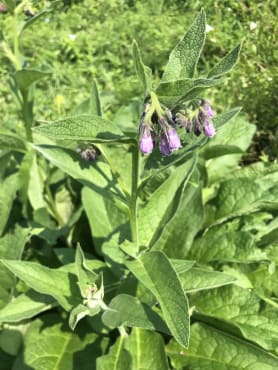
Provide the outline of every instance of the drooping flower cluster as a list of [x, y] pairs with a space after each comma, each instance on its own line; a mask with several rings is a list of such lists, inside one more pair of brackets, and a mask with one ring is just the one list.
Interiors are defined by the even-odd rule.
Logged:
[[98, 155], [100, 154], [98, 150], [95, 146], [91, 145], [89, 145], [85, 143], [86, 144], [81, 145], [81, 147], [78, 147], [76, 151], [80, 154], [81, 158], [86, 161], [92, 161], [96, 160]]
[[157, 136], [158, 140], [159, 150], [163, 156], [171, 154], [174, 150], [180, 149], [181, 145], [180, 139], [175, 128], [175, 124], [173, 120], [171, 112], [169, 110], [160, 108], [155, 110], [151, 104], [147, 104], [143, 112], [139, 128], [139, 147], [140, 151], [144, 154], [150, 154], [153, 150]]
[[164, 156], [170, 155], [172, 152], [181, 148], [181, 142], [176, 127], [180, 127], [185, 128], [186, 132], [190, 132], [192, 129], [197, 137], [203, 132], [206, 137], [213, 137], [215, 134], [215, 129], [212, 122], [212, 118], [214, 114], [211, 107], [208, 102], [203, 100], [199, 103], [197, 108], [193, 111], [186, 109], [179, 111], [173, 115], [171, 111], [159, 103], [157, 98], [153, 93], [151, 102], [147, 103], [142, 114], [139, 129], [139, 149], [143, 155], [149, 154], [152, 152], [157, 140], [160, 153]]
[[216, 132], [212, 120], [215, 114], [212, 109], [210, 105], [207, 101], [202, 100], [200, 106], [196, 110], [192, 111], [186, 110], [182, 110], [176, 113], [175, 118], [175, 123], [180, 127], [185, 128], [186, 132], [190, 132], [193, 129], [195, 135], [198, 136], [203, 132], [205, 136], [209, 137], [213, 137]]

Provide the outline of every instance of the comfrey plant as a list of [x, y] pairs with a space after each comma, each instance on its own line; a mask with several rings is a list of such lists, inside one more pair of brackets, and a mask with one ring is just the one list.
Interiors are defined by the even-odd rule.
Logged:
[[[275, 240], [277, 223], [265, 224], [273, 216], [269, 208], [277, 210], [277, 193], [273, 193], [268, 182], [277, 181], [277, 169], [260, 174], [258, 181], [244, 178], [244, 172], [230, 174], [228, 179], [221, 178], [229, 166], [234, 170], [242, 152], [249, 144], [254, 131], [253, 126], [239, 120], [235, 130], [231, 129], [236, 122], [229, 122], [239, 112], [238, 108], [216, 115], [207, 99], [207, 89], [219, 85], [238, 59], [240, 45], [227, 54], [206, 76], [196, 77], [196, 66], [205, 40], [206, 18], [202, 9], [191, 27], [171, 53], [160, 82], [154, 87], [150, 69], [144, 65], [136, 41], [133, 45], [135, 68], [145, 90], [139, 114], [133, 106], [113, 121], [104, 119], [96, 82], [92, 84], [91, 96], [77, 108], [78, 114], [52, 122], [41, 122], [31, 129], [33, 121], [31, 86], [45, 74], [37, 70], [27, 70], [18, 58], [12, 78], [12, 86], [21, 104], [26, 133], [0, 130], [1, 145], [16, 152], [1, 188], [5, 190], [0, 195], [6, 202], [0, 219], [1, 291], [0, 321], [5, 329], [1, 342], [2, 348], [16, 357], [14, 369], [115, 369], [124, 370], [141, 369], [163, 370], [172, 369], [193, 368], [246, 369], [278, 369], [277, 358], [272, 355], [277, 348], [277, 331], [273, 330], [275, 302], [269, 293], [252, 291], [262, 273], [267, 274], [266, 263], [274, 249], [267, 253], [264, 248], [268, 240]], [[10, 229], [10, 211], [18, 190], [22, 222]], [[25, 346], [10, 349], [9, 344], [16, 327]], [[226, 130], [225, 140], [230, 137], [230, 145], [221, 141], [221, 130]], [[253, 231], [259, 229], [255, 246]], [[210, 181], [210, 187], [202, 188], [205, 181]], [[14, 276], [25, 283], [18, 285]], [[247, 224], [255, 212], [260, 213]], [[275, 268], [270, 264], [269, 268], [274, 275]], [[264, 213], [257, 210], [267, 205]], [[260, 262], [259, 275], [254, 275]], [[243, 148], [242, 137], [248, 140]], [[271, 334], [266, 336], [266, 325]], [[29, 247], [21, 254], [27, 242]]]

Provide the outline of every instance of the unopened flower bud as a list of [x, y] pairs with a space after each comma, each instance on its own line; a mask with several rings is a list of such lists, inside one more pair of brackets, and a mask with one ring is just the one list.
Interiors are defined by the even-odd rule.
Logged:
[[142, 154], [149, 154], [153, 151], [154, 143], [154, 134], [151, 126], [146, 123], [143, 122], [140, 126], [139, 130], [140, 134], [139, 135], [139, 150], [140, 150]]
[[207, 121], [206, 121], [204, 125], [204, 132], [205, 136], [209, 137], [213, 137], [215, 134], [215, 129], [212, 123], [213, 122]]

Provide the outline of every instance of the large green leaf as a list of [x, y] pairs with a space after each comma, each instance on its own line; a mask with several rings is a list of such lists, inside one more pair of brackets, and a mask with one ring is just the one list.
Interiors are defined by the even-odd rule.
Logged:
[[[24, 247], [26, 243], [29, 238], [30, 229], [17, 226], [13, 232], [7, 233], [4, 237], [0, 238], [0, 258], [19, 260], [21, 258]], [[10, 300], [16, 282], [13, 273], [11, 272], [0, 263], [0, 308], [4, 307]]]
[[0, 184], [0, 236], [1, 236], [3, 232], [9, 217], [12, 206], [13, 201], [16, 195], [16, 193], [18, 189], [18, 173], [15, 173], [5, 178]]
[[209, 78], [218, 78], [227, 73], [234, 67], [236, 63], [237, 63], [241, 48], [241, 44], [239, 44], [233, 49], [209, 72], [208, 77]]
[[67, 324], [59, 315], [46, 315], [32, 322], [26, 334], [24, 343], [23, 356], [17, 360], [13, 370], [26, 370], [30, 369], [43, 370], [67, 370], [71, 369], [86, 370], [89, 368], [96, 369], [96, 358], [102, 355], [103, 351], [103, 347], [107, 345], [107, 339], [98, 336], [88, 330], [88, 325], [84, 325], [80, 324], [76, 332], [71, 331], [67, 328]]
[[[191, 246], [195, 236], [203, 222], [203, 212], [201, 188], [198, 184], [199, 178], [193, 175], [190, 177], [190, 183], [184, 183], [177, 204], [174, 208], [172, 217], [163, 226], [162, 231], [152, 249], [164, 251], [170, 258], [186, 258], [187, 253]], [[194, 211], [192, 214], [192, 208]]]
[[144, 65], [141, 56], [139, 48], [137, 43], [134, 39], [132, 47], [133, 56], [135, 67], [137, 74], [143, 85], [145, 94], [147, 95], [151, 91], [152, 85], [152, 73], [150, 68]]
[[218, 370], [272, 370], [278, 368], [278, 358], [251, 344], [206, 325], [197, 323], [192, 326], [191, 332], [190, 345], [189, 350], [185, 350], [173, 340], [167, 345], [167, 353], [174, 368], [179, 370], [183, 369]]
[[182, 39], [171, 52], [168, 63], [163, 74], [162, 81], [168, 81], [187, 78], [192, 78], [202, 49], [205, 41], [206, 16], [204, 10], [202, 9], [187, 32]]
[[148, 252], [144, 254], [136, 260], [125, 262], [128, 268], [140, 282], [144, 284], [154, 295], [158, 301], [162, 310], [165, 321], [172, 334], [179, 343], [185, 347], [187, 347], [189, 339], [189, 321], [188, 302], [177, 274], [169, 260], [163, 253], [156, 251], [152, 252]]
[[163, 321], [157, 313], [151, 309], [148, 305], [144, 303], [140, 303], [138, 299], [132, 296], [125, 294], [120, 294], [112, 299], [109, 305], [109, 309], [104, 312], [102, 316], [102, 320], [106, 326], [113, 329], [122, 326], [137, 327], [149, 330], [160, 331], [164, 333], [169, 334], [169, 330]]
[[222, 286], [233, 283], [236, 279], [236, 278], [227, 274], [221, 272], [213, 271], [208, 270], [200, 268], [191, 268], [191, 269], [181, 274], [179, 274], [179, 278], [181, 282], [183, 289], [187, 292], [193, 292], [197, 291], [210, 289]]
[[169, 213], [172, 206], [173, 208], [173, 201], [180, 186], [185, 184], [189, 179], [196, 164], [196, 158], [194, 157], [174, 169], [174, 172], [165, 180], [151, 196], [146, 203], [141, 206], [138, 210], [138, 218], [139, 236], [140, 244], [147, 246], [156, 241], [154, 239], [157, 234], [161, 233], [165, 226], [165, 218]]
[[237, 286], [225, 286], [217, 289], [195, 294], [192, 298], [192, 303], [195, 307], [196, 311], [208, 316], [224, 320], [238, 327], [241, 331], [244, 337], [258, 344], [268, 350], [274, 351], [278, 352], [278, 318], [276, 309], [268, 305], [261, 306], [260, 300], [253, 292], [248, 289], [244, 289]]
[[188, 254], [188, 259], [194, 259], [201, 263], [204, 263], [212, 261], [223, 261], [247, 263], [264, 260], [267, 259], [267, 254], [256, 247], [254, 237], [249, 232], [243, 231], [227, 231], [224, 226], [222, 227], [213, 228], [205, 234], [194, 241], [193, 245]]
[[97, 359], [97, 370], [132, 370], [131, 363], [132, 365], [132, 360], [131, 356], [128, 352], [124, 347], [124, 341], [125, 341], [124, 337], [119, 337], [114, 345], [110, 347], [109, 354], [102, 356]]
[[114, 199], [113, 195], [120, 198], [119, 190], [117, 189], [115, 184], [116, 180], [112, 176], [108, 165], [102, 161], [88, 162], [80, 158], [80, 156], [74, 151], [56, 146], [48, 145], [39, 145], [34, 148], [41, 153], [46, 158], [52, 163], [78, 181], [90, 187], [105, 197]]
[[145, 370], [149, 369], [154, 370], [168, 370], [168, 364], [165, 352], [164, 343], [162, 337], [158, 333], [154, 333], [149, 331], [137, 328], [134, 328], [129, 336], [125, 341], [125, 348], [130, 354], [132, 358], [132, 370], [144, 369]]
[[120, 231], [120, 236], [121, 240], [130, 239], [130, 233], [129, 226], [127, 223], [128, 219], [128, 215], [127, 211], [123, 209], [114, 201], [90, 188], [86, 187], [82, 191], [82, 200], [91, 228], [95, 246], [100, 250], [103, 242], [109, 240], [111, 236]]
[[53, 139], [60, 140], [83, 140], [97, 143], [113, 141], [115, 142], [121, 141], [123, 135], [120, 129], [114, 124], [102, 118], [98, 115], [87, 115], [83, 114], [83, 115], [68, 117], [64, 119], [51, 122], [43, 123], [34, 129], [37, 132]]
[[[244, 116], [238, 116], [234, 119], [230, 119], [237, 115], [239, 108], [237, 108], [229, 112], [216, 116], [213, 120], [214, 124], [219, 128], [214, 138], [208, 142], [206, 149], [215, 145], [238, 146], [244, 153], [251, 143], [252, 138], [256, 130], [256, 126], [249, 123]], [[242, 154], [228, 154], [206, 162], [206, 165], [208, 174], [209, 182], [216, 182], [223, 178], [237, 169]], [[222, 125], [224, 121], [226, 124]]]
[[50, 296], [44, 295], [36, 292], [32, 290], [27, 291], [27, 292], [20, 295], [13, 300], [0, 310], [0, 323], [7, 322], [16, 322], [30, 318], [35, 316], [42, 312], [50, 309], [56, 305], [55, 300]]
[[7, 260], [1, 260], [1, 263], [19, 278], [25, 282], [26, 284], [37, 292], [49, 295], [56, 299], [63, 308], [68, 311], [74, 306], [81, 303], [81, 296], [77, 284], [77, 276], [69, 272], [63, 267], [56, 269], [52, 269], [34, 262], [20, 261], [14, 261], [5, 259]]

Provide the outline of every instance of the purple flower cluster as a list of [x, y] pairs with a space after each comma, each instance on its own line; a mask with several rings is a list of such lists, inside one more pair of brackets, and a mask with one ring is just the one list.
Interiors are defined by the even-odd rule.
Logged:
[[[163, 156], [169, 155], [175, 150], [181, 148], [181, 144], [180, 139], [175, 128], [175, 124], [172, 118], [172, 114], [169, 110], [165, 110], [162, 114], [157, 114], [154, 116], [149, 117], [146, 111], [149, 107], [148, 105], [143, 113], [139, 128], [139, 150], [144, 154], [150, 154], [153, 150], [156, 140], [156, 136], [158, 137], [158, 144], [160, 152]], [[158, 134], [156, 134], [156, 130]]]
[[203, 132], [205, 136], [209, 137], [213, 137], [216, 133], [215, 128], [212, 121], [212, 118], [215, 114], [212, 109], [209, 103], [203, 100], [200, 105], [198, 109], [194, 112], [183, 110], [176, 113], [175, 118], [175, 122], [179, 127], [183, 127], [188, 133], [193, 129], [195, 135], [198, 136]]
[[215, 134], [215, 129], [211, 120], [214, 115], [211, 107], [208, 102], [203, 100], [195, 111], [181, 110], [173, 116], [171, 111], [164, 107], [163, 109], [159, 104], [159, 110], [150, 103], [146, 104], [145, 108], [142, 115], [139, 130], [139, 149], [143, 155], [150, 154], [153, 150], [157, 139], [160, 152], [163, 156], [170, 155], [172, 152], [181, 148], [181, 142], [178, 134], [176, 130], [176, 126], [185, 128], [186, 132], [190, 132], [192, 129], [197, 137], [203, 132], [206, 137], [213, 137]]

